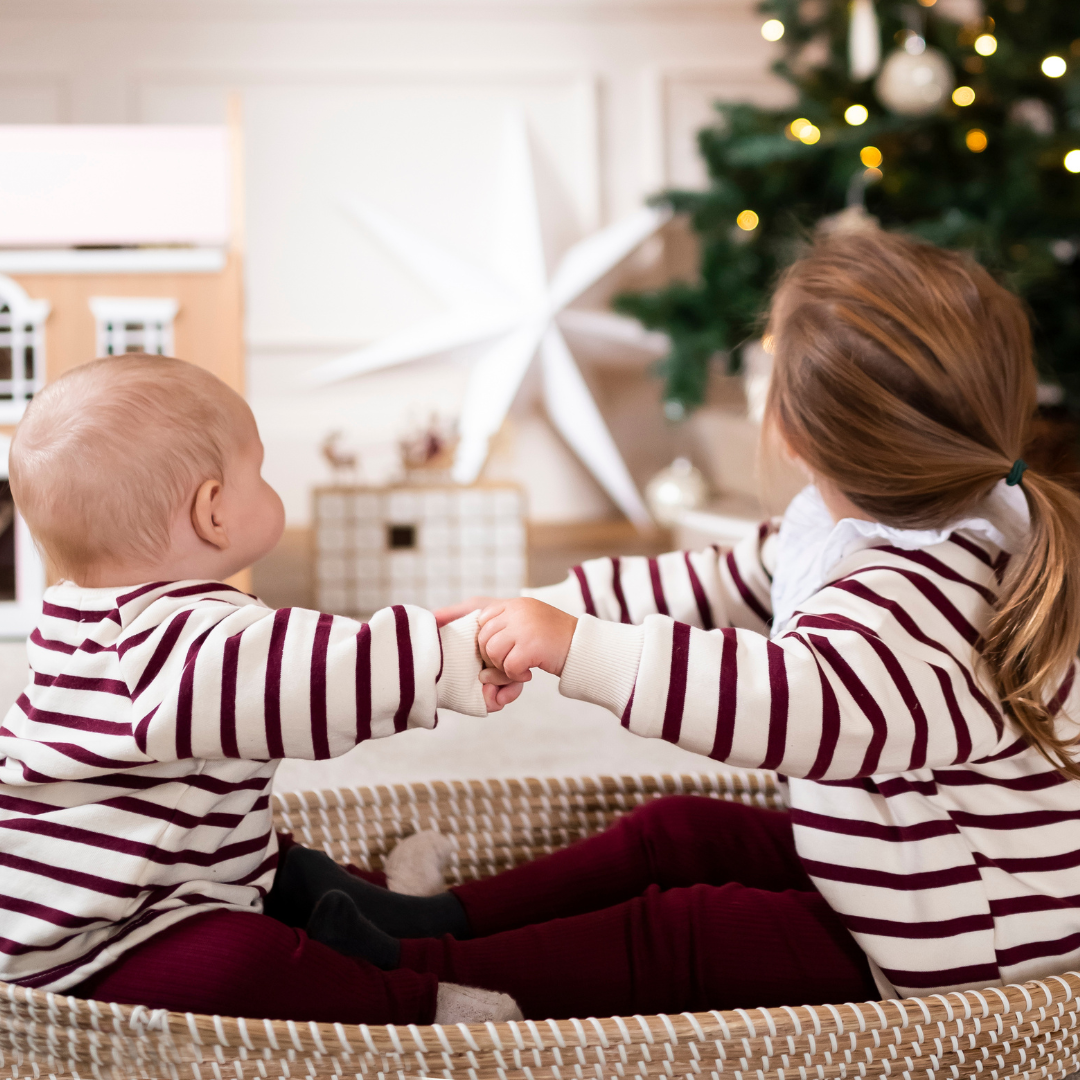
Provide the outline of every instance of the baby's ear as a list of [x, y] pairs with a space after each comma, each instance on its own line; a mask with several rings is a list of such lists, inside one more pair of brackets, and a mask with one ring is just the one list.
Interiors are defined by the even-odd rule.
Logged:
[[199, 538], [222, 551], [227, 550], [230, 544], [227, 528], [222, 518], [222, 498], [223, 484], [220, 480], [210, 479], [203, 482], [198, 489], [193, 500], [191, 512], [191, 523]]

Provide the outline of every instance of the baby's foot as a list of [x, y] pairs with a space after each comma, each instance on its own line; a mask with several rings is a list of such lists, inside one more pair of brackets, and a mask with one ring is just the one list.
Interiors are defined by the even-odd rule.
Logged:
[[447, 891], [443, 873], [452, 853], [452, 845], [449, 839], [435, 830], [423, 830], [400, 841], [388, 855], [385, 865], [388, 889], [395, 893], [415, 896], [428, 897]]
[[523, 1020], [522, 1012], [515, 1001], [507, 994], [445, 982], [438, 984], [435, 1023], [444, 1024], [519, 1021]]
[[397, 969], [400, 959], [400, 944], [397, 939], [379, 929], [364, 916], [350, 896], [339, 890], [332, 890], [323, 895], [315, 906], [306, 928], [309, 937], [330, 947], [343, 955], [363, 958], [384, 970]]
[[461, 940], [472, 937], [471, 929], [464, 909], [454, 893], [445, 891], [432, 896], [407, 895], [378, 886], [350, 874], [323, 853], [295, 845], [288, 853], [284, 867], [279, 870], [266, 910], [278, 918], [282, 902], [269, 903], [279, 896], [290, 900], [290, 911], [302, 912], [306, 916], [288, 924], [304, 926], [319, 898], [332, 891], [340, 891], [350, 897], [364, 917], [393, 938], [428, 938], [450, 934]]

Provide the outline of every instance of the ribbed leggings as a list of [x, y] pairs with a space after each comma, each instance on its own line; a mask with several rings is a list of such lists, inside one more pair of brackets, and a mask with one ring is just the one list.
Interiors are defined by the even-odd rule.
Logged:
[[858, 1000], [878, 996], [865, 957], [807, 877], [795, 852], [789, 818], [783, 813], [697, 797], [669, 797], [646, 804], [603, 833], [505, 873], [455, 888], [476, 936], [463, 942], [451, 938], [403, 940], [401, 968], [387, 973], [345, 957], [266, 916], [225, 911], [194, 917], [150, 940], [77, 989], [78, 995], [184, 1011], [305, 1020], [407, 1024], [432, 1022], [437, 979], [505, 991], [517, 1000], [527, 1018], [623, 1015]]

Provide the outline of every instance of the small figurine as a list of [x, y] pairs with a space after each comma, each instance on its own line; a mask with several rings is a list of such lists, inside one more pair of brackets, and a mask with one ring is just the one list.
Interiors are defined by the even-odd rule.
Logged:
[[320, 448], [323, 456], [330, 465], [336, 478], [345, 474], [355, 483], [359, 462], [358, 454], [354, 451], [350, 452], [344, 451], [340, 448], [340, 441], [343, 435], [342, 430], [336, 430], [329, 433], [323, 441]]

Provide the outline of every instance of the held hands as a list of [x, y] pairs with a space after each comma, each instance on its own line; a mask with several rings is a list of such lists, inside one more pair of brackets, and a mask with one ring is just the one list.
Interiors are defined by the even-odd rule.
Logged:
[[577, 624], [577, 618], [532, 598], [517, 598], [493, 602], [480, 612], [479, 649], [490, 667], [481, 672], [480, 678], [485, 687], [485, 700], [489, 699], [489, 687], [494, 689], [494, 700], [500, 708], [517, 697], [524, 682], [531, 680], [531, 669], [536, 666], [556, 676], [561, 674]]
[[[489, 713], [499, 711], [518, 697], [522, 689], [522, 683], [508, 679], [489, 667], [485, 667], [480, 676], [485, 704]], [[441, 627], [480, 609], [484, 609], [499, 601], [489, 597], [474, 596], [457, 604], [434, 611], [437, 627]], [[481, 650], [485, 665], [491, 663]]]
[[483, 597], [474, 597], [458, 605], [435, 612], [437, 624], [441, 626], [480, 608], [479, 648], [487, 666], [480, 675], [485, 701], [489, 712], [499, 711], [519, 696], [524, 682], [531, 680], [531, 668], [538, 667], [554, 675], [561, 675], [577, 623], [576, 618], [538, 600], [527, 598], [499, 600]]

